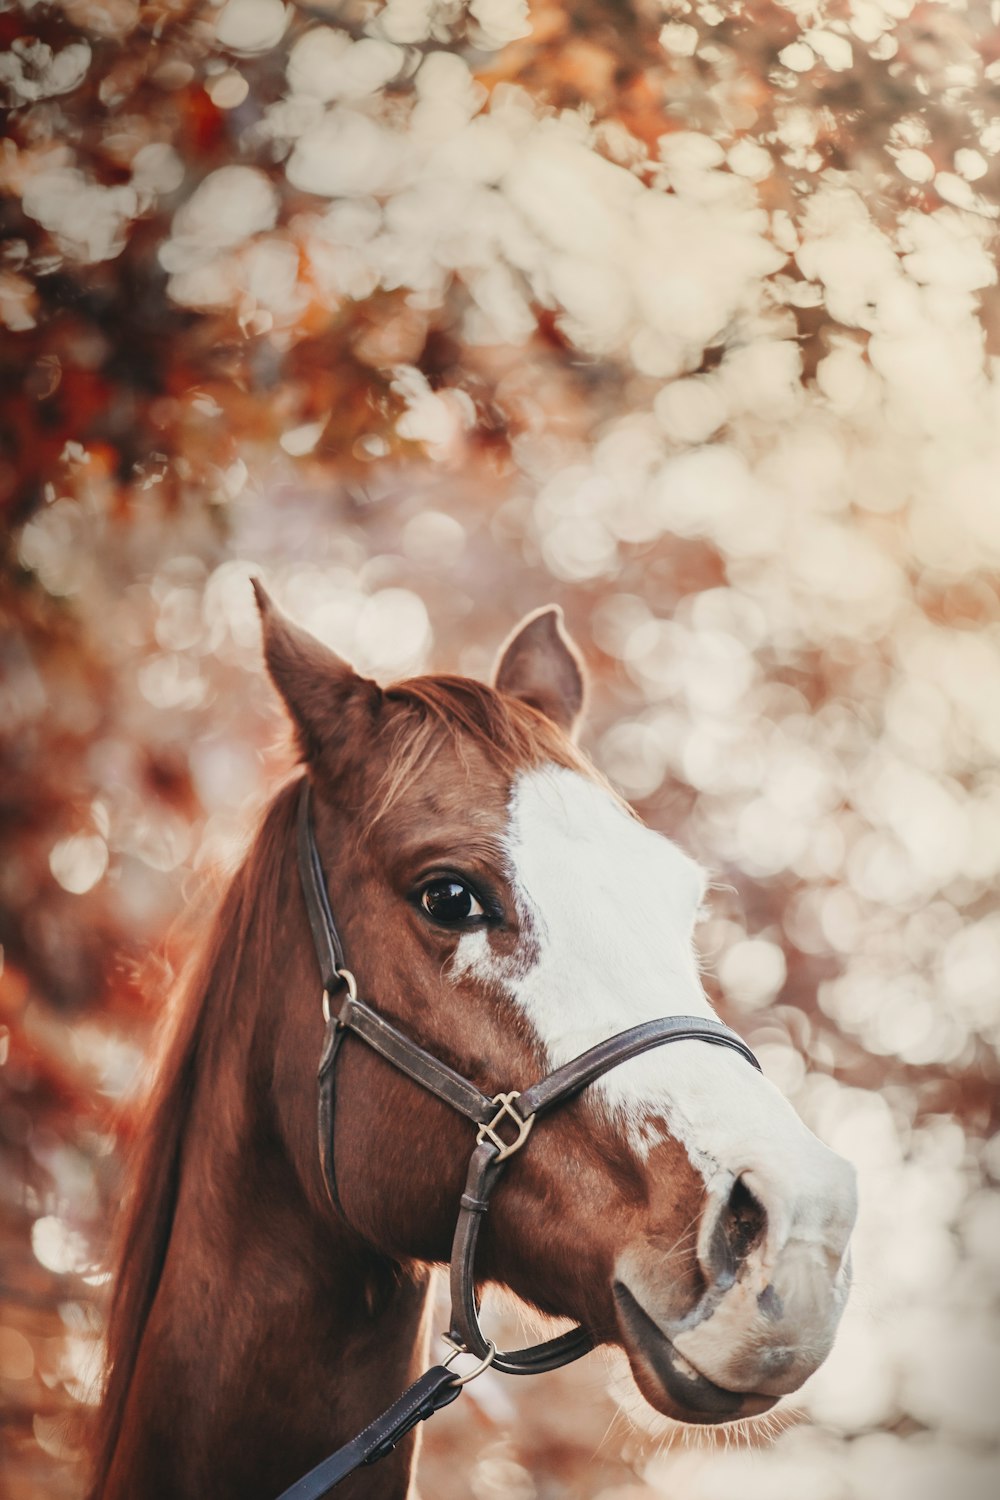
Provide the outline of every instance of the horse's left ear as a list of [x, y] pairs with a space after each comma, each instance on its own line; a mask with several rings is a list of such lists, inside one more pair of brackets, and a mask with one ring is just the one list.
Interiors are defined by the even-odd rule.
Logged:
[[367, 742], [383, 695], [376, 683], [359, 675], [348, 663], [286, 617], [274, 604], [259, 579], [251, 579], [261, 619], [264, 654], [268, 672], [291, 717], [302, 754], [308, 762], [325, 753], [337, 761], [343, 761], [353, 742]]
[[575, 735], [583, 708], [585, 696], [585, 679], [582, 659], [578, 650], [564, 630], [562, 611], [558, 605], [549, 605], [529, 614], [514, 631], [501, 648], [494, 673], [494, 686], [500, 691], [518, 698], [536, 708], [571, 736]]

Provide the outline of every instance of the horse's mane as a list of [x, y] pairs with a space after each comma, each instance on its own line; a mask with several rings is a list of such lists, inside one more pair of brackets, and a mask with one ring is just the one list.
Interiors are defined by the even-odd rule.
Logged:
[[[145, 1106], [127, 1168], [131, 1186], [116, 1227], [112, 1259], [116, 1273], [108, 1320], [105, 1385], [99, 1431], [95, 1436], [91, 1500], [100, 1500], [119, 1440], [126, 1403], [145, 1329], [159, 1286], [173, 1226], [187, 1123], [203, 1058], [233, 1003], [240, 958], [250, 941], [266, 947], [277, 928], [278, 883], [283, 859], [292, 845], [296, 801], [296, 784], [285, 786], [267, 807], [247, 858], [226, 889], [204, 945], [183, 988], [156, 1071], [156, 1083]], [[261, 962], [244, 967], [240, 1004], [253, 1003], [245, 988], [268, 969], [264, 950]]]
[[[248, 992], [268, 970], [270, 934], [278, 931], [278, 889], [282, 864], [293, 848], [297, 781], [283, 788], [267, 808], [247, 858], [226, 889], [202, 950], [181, 993], [127, 1166], [130, 1188], [116, 1228], [112, 1261], [116, 1270], [108, 1323], [105, 1388], [95, 1446], [91, 1500], [99, 1500], [110, 1471], [143, 1338], [161, 1279], [173, 1227], [188, 1121], [199, 1076], [232, 1009], [241, 958], [252, 941], [256, 962], [242, 966], [240, 1007], [254, 1006], [256, 995]], [[386, 690], [385, 699], [402, 707], [385, 774], [375, 792], [369, 816], [376, 822], [446, 738], [464, 760], [471, 744], [483, 752], [494, 767], [512, 778], [520, 770], [549, 760], [596, 777], [597, 773], [560, 730], [535, 709], [474, 680], [456, 676], [427, 676], [404, 681]]]

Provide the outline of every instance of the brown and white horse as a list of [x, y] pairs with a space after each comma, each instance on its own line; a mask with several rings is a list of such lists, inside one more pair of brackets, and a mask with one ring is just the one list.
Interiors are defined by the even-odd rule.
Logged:
[[[316, 1144], [316, 1069], [322, 1037], [319, 977], [295, 864], [296, 784], [279, 791], [225, 899], [183, 1004], [150, 1108], [122, 1233], [93, 1494], [103, 1500], [266, 1500], [367, 1424], [425, 1365], [429, 1267], [447, 1258], [470, 1145], [470, 1124], [351, 1037], [341, 1049], [334, 1134], [340, 1213], [327, 1197]], [[383, 690], [286, 620], [259, 589], [267, 666], [293, 720], [313, 793], [315, 824], [331, 901], [362, 994], [401, 1030], [491, 1094], [526, 1084], [626, 1026], [669, 1014], [709, 1015], [691, 943], [705, 877], [680, 848], [641, 825], [573, 746], [584, 686], [578, 658], [550, 608], [528, 618], [503, 648], [492, 687], [460, 677], [422, 677]], [[623, 1346], [642, 1394], [665, 1414], [696, 1424], [760, 1413], [800, 1385], [828, 1353], [848, 1288], [847, 1246], [856, 1210], [852, 1169], [807, 1131], [778, 1091], [731, 1051], [686, 1040], [617, 1066], [540, 1126], [496, 1191], [481, 1249], [481, 1278], [506, 1285], [539, 1310], [579, 1320], [599, 1342]], [[397, 1500], [408, 1492], [415, 1445], [410, 1437], [383, 1463], [346, 1481], [342, 1494]]]

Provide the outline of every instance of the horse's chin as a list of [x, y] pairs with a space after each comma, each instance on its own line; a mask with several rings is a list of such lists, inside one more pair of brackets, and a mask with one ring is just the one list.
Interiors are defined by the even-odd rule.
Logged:
[[620, 1281], [614, 1288], [614, 1298], [623, 1335], [623, 1344], [636, 1385], [644, 1399], [657, 1411], [672, 1420], [691, 1425], [717, 1425], [759, 1416], [771, 1410], [780, 1397], [759, 1393], [728, 1390], [714, 1383], [694, 1368], [675, 1348], [673, 1344]]

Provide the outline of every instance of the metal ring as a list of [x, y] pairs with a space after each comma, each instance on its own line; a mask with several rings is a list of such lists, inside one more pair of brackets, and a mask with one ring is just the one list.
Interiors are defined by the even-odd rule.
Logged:
[[[349, 1000], [356, 1001], [358, 997], [358, 986], [354, 975], [350, 970], [343, 968], [336, 971], [337, 976], [346, 984]], [[329, 991], [324, 987], [322, 995], [322, 1013], [325, 1023], [330, 1024], [332, 1017], [330, 1007], [330, 998]]]
[[[454, 1375], [453, 1380], [459, 1387], [464, 1386], [484, 1372], [492, 1363], [497, 1353], [496, 1344], [491, 1340], [487, 1340], [488, 1352], [477, 1364], [473, 1370], [464, 1376]], [[469, 1352], [464, 1346], [458, 1345], [453, 1348], [451, 1353], [442, 1361], [444, 1368], [449, 1368], [453, 1361], [461, 1354], [468, 1354]]]

